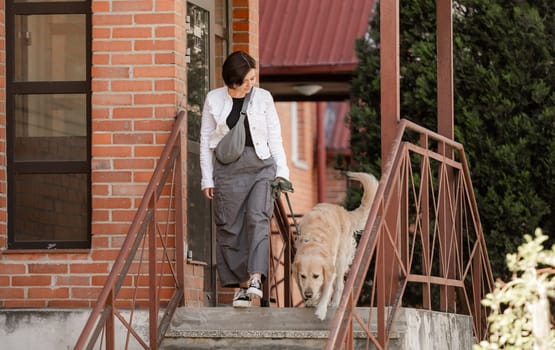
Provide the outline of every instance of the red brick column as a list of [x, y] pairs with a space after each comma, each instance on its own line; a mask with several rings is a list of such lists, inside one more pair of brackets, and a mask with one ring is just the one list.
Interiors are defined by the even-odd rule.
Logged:
[[[185, 53], [186, 33], [186, 4], [182, 0], [121, 0], [117, 1], [93, 1], [93, 56], [92, 79], [93, 83], [92, 110], [93, 143], [92, 148], [92, 191], [93, 205], [92, 231], [93, 265], [105, 262], [112, 262], [117, 253], [137, 209], [174, 122], [177, 110], [185, 105], [186, 77]], [[98, 279], [98, 287], [102, 285], [104, 279]], [[92, 286], [97, 287], [94, 279]]]
[[232, 51], [242, 50], [248, 53], [258, 61], [259, 55], [259, 0], [232, 0], [232, 16], [231, 20], [232, 30]]
[[[7, 247], [7, 181], [6, 165], [7, 163], [6, 152], [6, 94], [5, 90], [6, 82], [6, 76], [5, 63], [6, 59], [5, 44], [5, 35], [0, 35], [0, 250]], [[3, 1], [0, 7], [0, 33], [5, 34], [5, 6]], [[0, 286], [2, 285], [0, 280]]]
[[200, 307], [204, 306], [204, 272], [206, 264], [205, 262], [195, 261], [188, 260], [185, 269], [185, 306], [190, 307]]

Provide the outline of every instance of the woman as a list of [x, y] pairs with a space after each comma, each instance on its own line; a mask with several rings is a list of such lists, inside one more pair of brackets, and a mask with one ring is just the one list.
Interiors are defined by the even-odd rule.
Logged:
[[[271, 183], [277, 178], [288, 183], [289, 173], [282, 141], [280, 123], [272, 96], [268, 91], [255, 87], [256, 73], [256, 61], [245, 52], [237, 51], [227, 57], [222, 68], [222, 76], [226, 86], [209, 91], [205, 101], [202, 116], [200, 143], [200, 161], [202, 176], [201, 187], [207, 199], [214, 200], [217, 251], [216, 255], [217, 267], [221, 286], [238, 288], [233, 300], [233, 307], [250, 307], [252, 298], [262, 298], [262, 283], [267, 276], [268, 262], [268, 238], [273, 207]], [[244, 121], [246, 135], [245, 148], [239, 159], [229, 164], [222, 164], [214, 158], [214, 150], [220, 140], [237, 123], [245, 97], [250, 92], [250, 97], [247, 107], [247, 116]]]

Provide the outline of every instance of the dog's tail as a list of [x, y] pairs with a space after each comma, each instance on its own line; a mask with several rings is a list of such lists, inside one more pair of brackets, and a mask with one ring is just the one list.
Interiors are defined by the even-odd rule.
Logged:
[[378, 186], [379, 182], [376, 177], [370, 174], [361, 172], [347, 172], [347, 176], [352, 179], [359, 181], [363, 186], [364, 190], [360, 206], [356, 209], [349, 213], [353, 216], [353, 222], [359, 223], [358, 227], [355, 228], [355, 230], [363, 230], [375, 196]]

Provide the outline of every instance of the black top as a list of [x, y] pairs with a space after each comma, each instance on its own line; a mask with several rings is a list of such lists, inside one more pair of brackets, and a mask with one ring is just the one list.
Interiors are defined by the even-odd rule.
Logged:
[[[226, 120], [226, 123], [230, 129], [234, 127], [237, 122], [238, 122], [244, 99], [245, 98], [233, 98], [233, 104], [232, 109]], [[245, 116], [244, 123], [246, 134], [245, 146], [253, 146], [252, 136], [251, 135], [248, 120]]]

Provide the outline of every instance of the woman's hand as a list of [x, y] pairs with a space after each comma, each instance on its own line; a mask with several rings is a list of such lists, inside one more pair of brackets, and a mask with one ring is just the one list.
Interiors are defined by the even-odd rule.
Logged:
[[214, 197], [214, 188], [206, 188], [204, 189], [203, 190], [204, 194], [207, 199], [212, 200]]
[[291, 182], [286, 179], [280, 177], [276, 177], [276, 178], [271, 184], [273, 198], [279, 198], [282, 192], [294, 192], [293, 186]]

